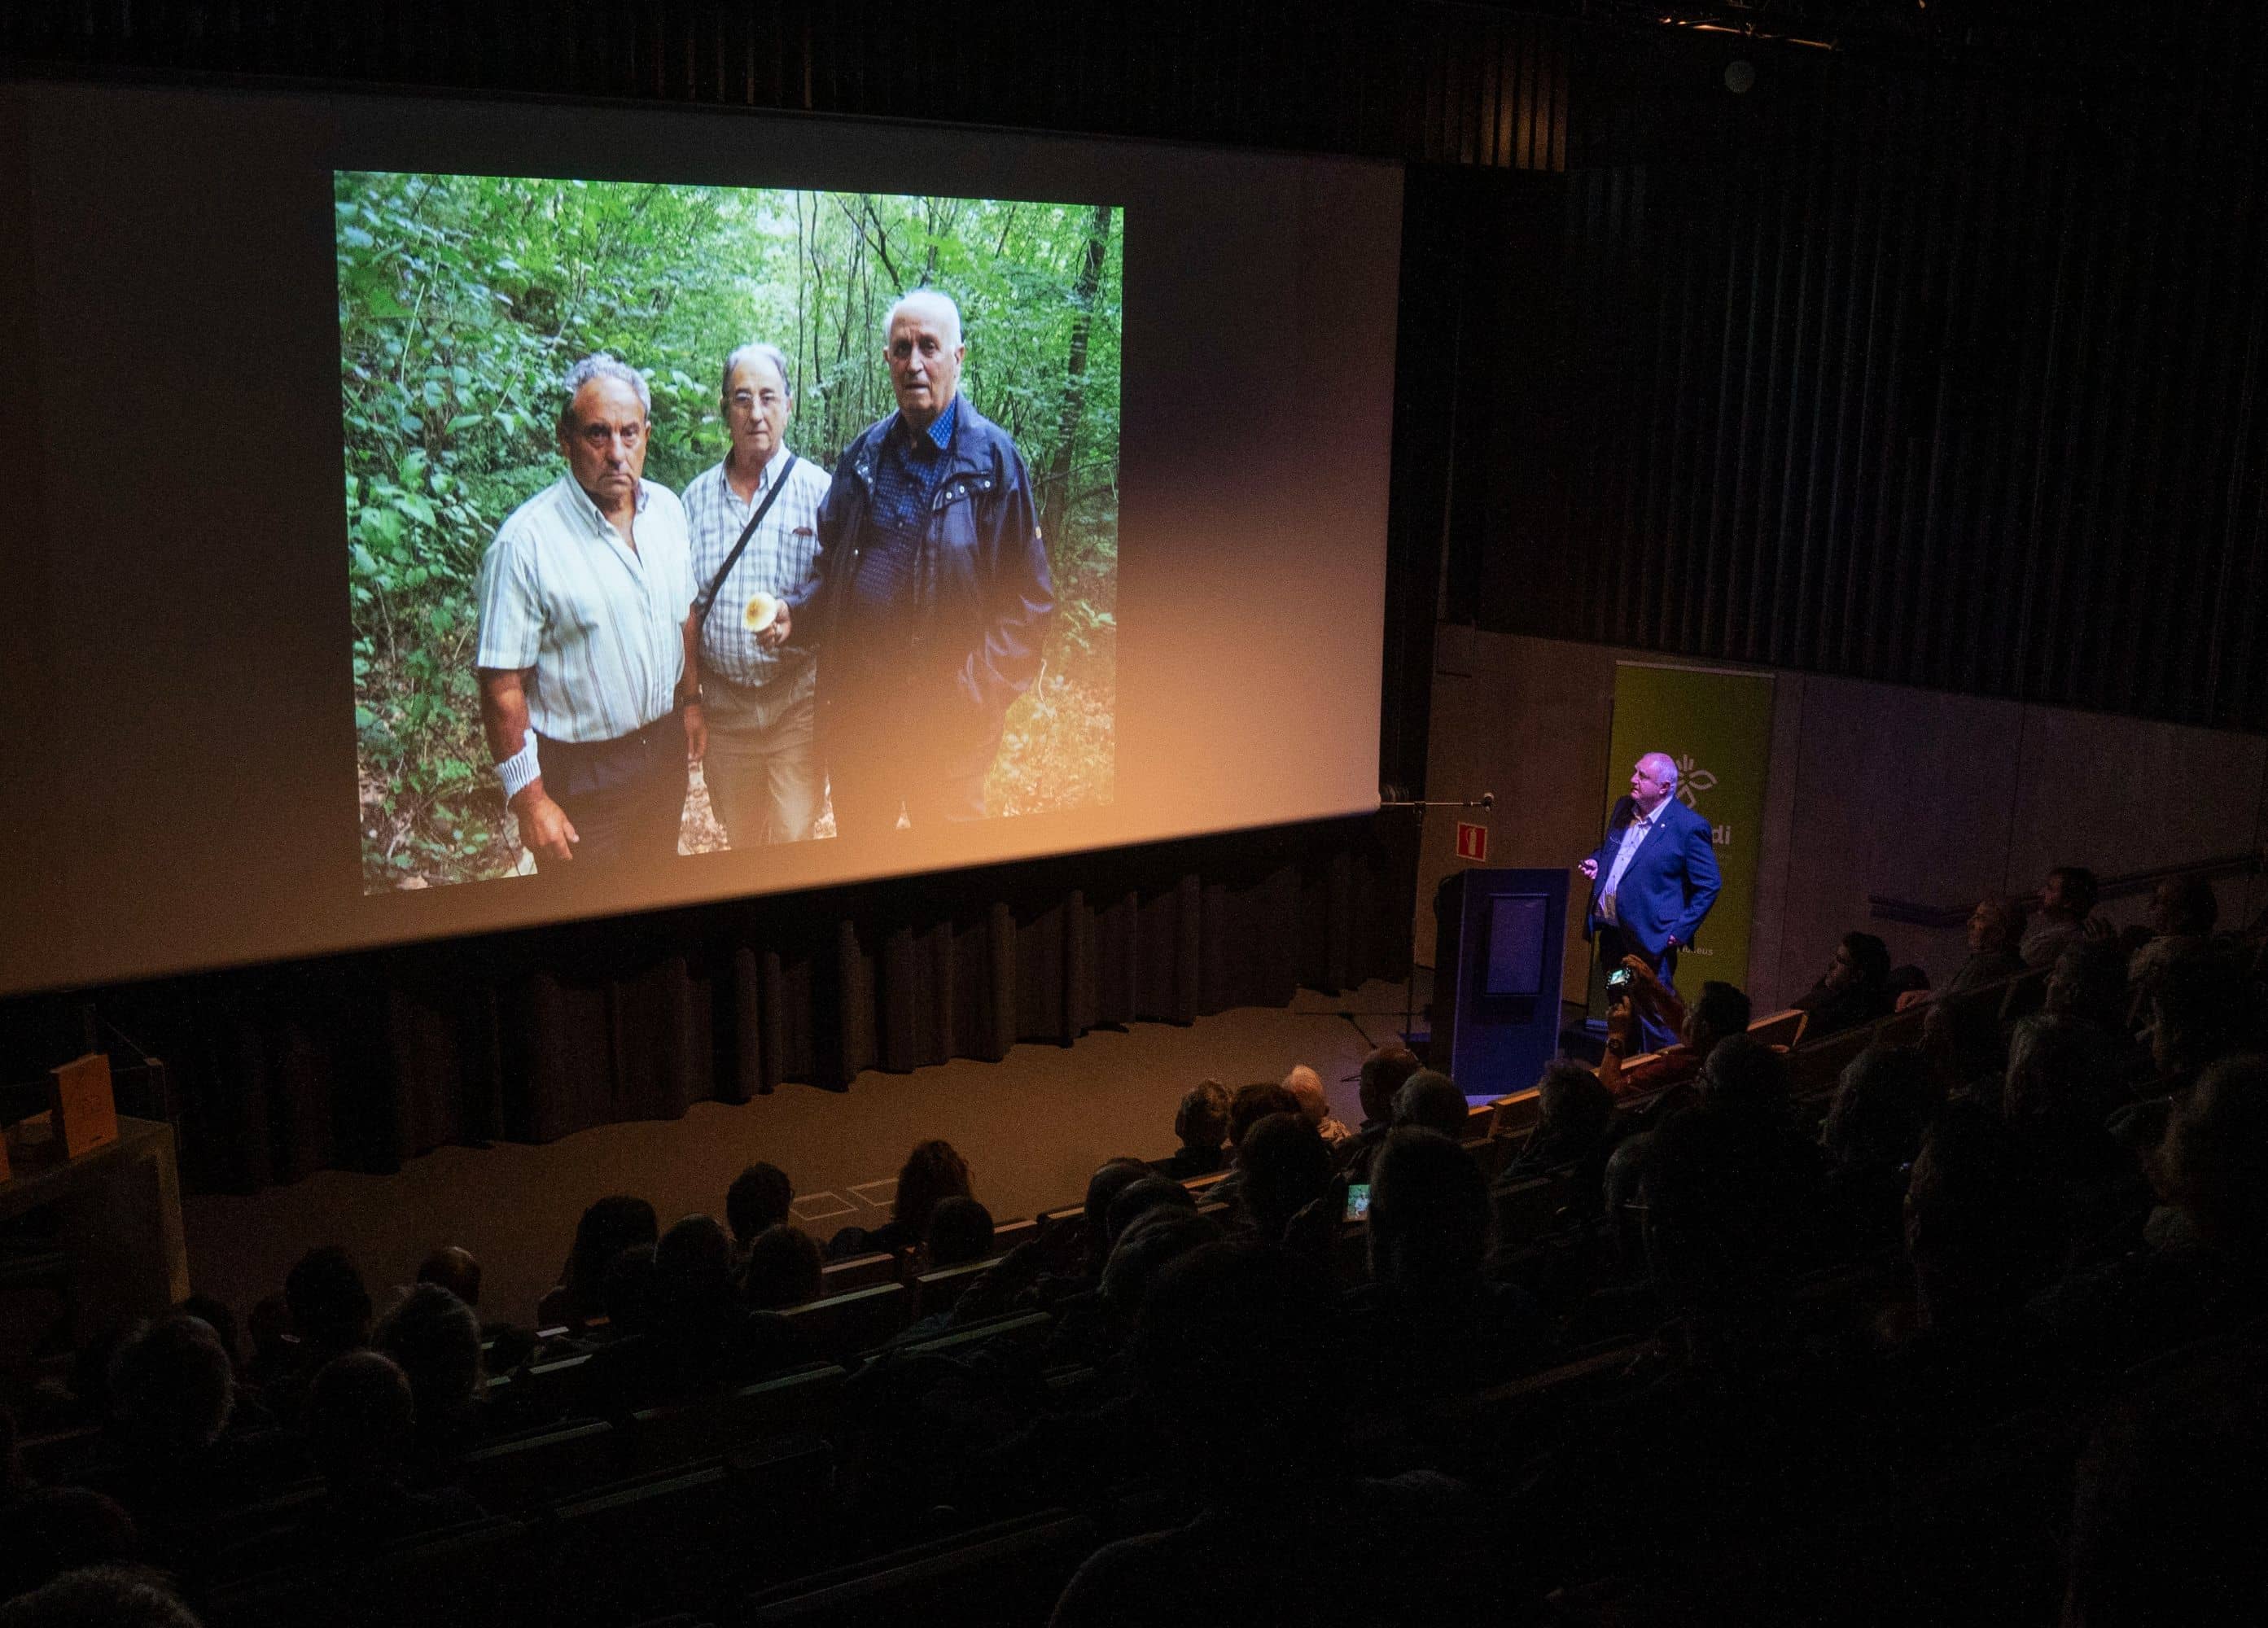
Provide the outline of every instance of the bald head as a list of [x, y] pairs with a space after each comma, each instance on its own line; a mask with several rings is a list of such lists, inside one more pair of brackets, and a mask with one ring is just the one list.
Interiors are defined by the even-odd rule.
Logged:
[[1631, 780], [1631, 796], [1639, 811], [1649, 815], [1668, 797], [1675, 792], [1680, 772], [1674, 759], [1662, 752], [1646, 752], [1634, 766]]

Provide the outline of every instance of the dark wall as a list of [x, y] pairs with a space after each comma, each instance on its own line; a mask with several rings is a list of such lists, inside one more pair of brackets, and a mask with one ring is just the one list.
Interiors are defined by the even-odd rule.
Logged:
[[[2080, 62], [2024, 79], [1726, 45], [1591, 62], [1575, 98], [1600, 111], [1567, 175], [1561, 247], [1543, 263], [1509, 263], [1466, 295], [1496, 346], [1540, 370], [1482, 432], [1496, 456], [1459, 476], [1452, 505], [1486, 510], [1484, 526], [1451, 531], [1450, 617], [1499, 630], [1724, 659], [2227, 727], [2268, 728], [2268, 646], [2258, 609], [2268, 582], [2268, 251], [2261, 30], [2229, 25], [2129, 63]], [[1755, 59], [1756, 86], [1737, 98], [1718, 76], [1734, 54]]]

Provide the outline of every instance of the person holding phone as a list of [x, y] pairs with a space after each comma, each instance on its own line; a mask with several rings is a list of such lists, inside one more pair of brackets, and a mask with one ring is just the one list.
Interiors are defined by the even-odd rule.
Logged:
[[[1578, 869], [1593, 884], [1584, 930], [1610, 967], [1619, 968], [1626, 956], [1635, 956], [1672, 992], [1676, 951], [1690, 945], [1722, 887], [1708, 821], [1680, 800], [1678, 766], [1665, 752], [1648, 752], [1633, 766], [1630, 794], [1617, 800], [1609, 816], [1605, 841]], [[1676, 1033], [1647, 1010], [1639, 1012], [1643, 1043], [1651, 1050], [1676, 1042]]]

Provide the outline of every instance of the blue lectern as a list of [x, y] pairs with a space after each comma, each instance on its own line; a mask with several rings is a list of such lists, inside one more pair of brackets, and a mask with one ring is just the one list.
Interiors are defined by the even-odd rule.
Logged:
[[1473, 1101], [1532, 1087], [1558, 1046], [1568, 880], [1565, 870], [1467, 869], [1447, 875], [1437, 888], [1435, 977], [1430, 1063], [1450, 1073]]

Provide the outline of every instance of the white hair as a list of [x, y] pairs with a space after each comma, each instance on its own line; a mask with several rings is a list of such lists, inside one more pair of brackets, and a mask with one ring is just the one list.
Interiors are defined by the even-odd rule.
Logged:
[[1653, 751], [1645, 754], [1645, 759], [1660, 764], [1667, 780], [1668, 789], [1675, 792], [1682, 777], [1676, 760], [1665, 752]]
[[956, 303], [941, 291], [932, 288], [918, 288], [901, 296], [889, 308], [884, 321], [885, 346], [888, 344], [892, 328], [901, 313], [917, 307], [942, 313], [949, 334], [948, 347], [956, 348], [963, 343], [961, 316]]
[[601, 351], [580, 360], [570, 369], [563, 382], [564, 399], [560, 409], [559, 424], [563, 430], [570, 424], [576, 399], [585, 386], [597, 379], [614, 379], [628, 383], [635, 391], [644, 416], [651, 418], [651, 392], [645, 378], [637, 370]]
[[733, 374], [745, 364], [760, 360], [773, 368], [781, 381], [783, 390], [792, 398], [793, 391], [790, 379], [787, 357], [781, 349], [773, 344], [757, 342], [741, 344], [733, 350], [725, 360], [720, 380], [720, 396], [730, 398]]

